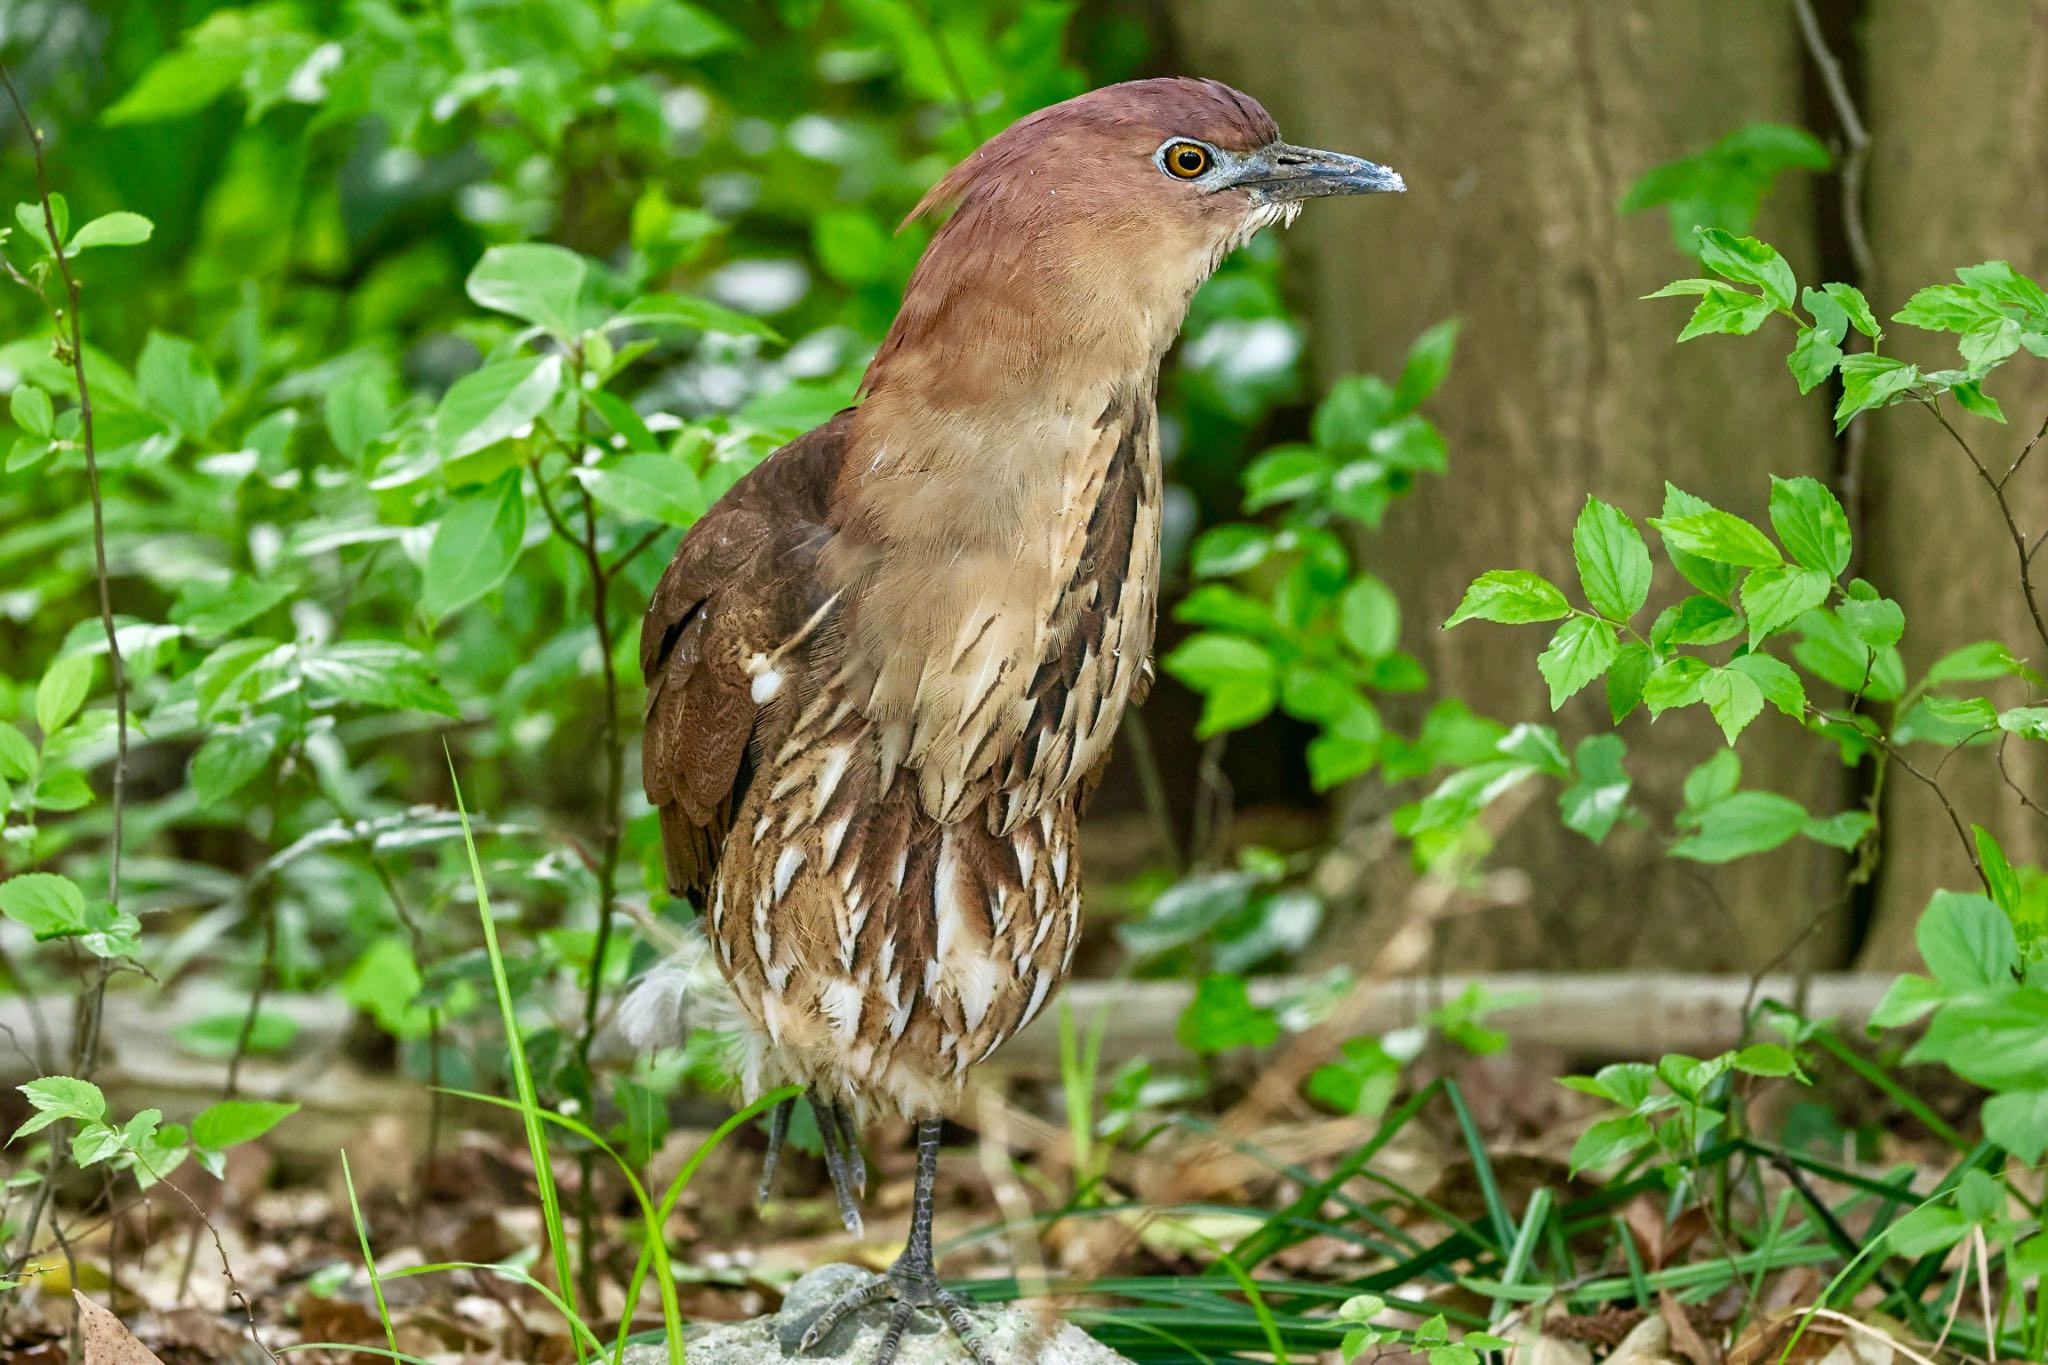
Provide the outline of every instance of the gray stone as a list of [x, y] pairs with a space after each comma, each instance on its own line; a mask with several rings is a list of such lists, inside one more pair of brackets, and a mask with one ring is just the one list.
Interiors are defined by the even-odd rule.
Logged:
[[[884, 1300], [845, 1320], [811, 1355], [799, 1356], [795, 1347], [806, 1329], [826, 1307], [845, 1293], [875, 1278], [871, 1272], [851, 1265], [830, 1264], [809, 1272], [790, 1288], [779, 1313], [743, 1322], [705, 1325], [690, 1331], [687, 1341], [689, 1365], [787, 1365], [798, 1361], [816, 1365], [868, 1365], [880, 1344], [890, 1305]], [[1031, 1304], [969, 1309], [993, 1358], [1002, 1365], [1129, 1365], [1126, 1360], [1070, 1324], [1044, 1316]], [[971, 1365], [970, 1357], [935, 1312], [919, 1311], [904, 1338], [896, 1365]], [[667, 1350], [658, 1344], [629, 1347], [624, 1365], [667, 1365]]]

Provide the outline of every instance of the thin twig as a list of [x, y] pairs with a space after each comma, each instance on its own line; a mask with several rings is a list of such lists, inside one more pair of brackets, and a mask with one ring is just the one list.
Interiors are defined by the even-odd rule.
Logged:
[[1841, 65], [1827, 44], [1810, 0], [1794, 0], [1794, 7], [1807, 51], [1822, 79], [1828, 98], [1839, 122], [1846, 145], [1841, 167], [1843, 224], [1852, 265], [1859, 276], [1866, 281], [1875, 277], [1875, 261], [1861, 215], [1862, 184], [1871, 141], [1848, 87]]
[[[108, 649], [116, 707], [116, 754], [111, 788], [108, 896], [110, 906], [119, 909], [128, 748], [127, 679], [112, 609], [103, 506], [91, 395], [83, 362], [80, 290], [55, 221], [41, 130], [36, 127], [5, 64], [0, 62], [0, 80], [32, 148], [39, 202], [51, 253], [65, 289], [69, 340], [60, 324], [57, 349], [60, 359], [69, 358], [78, 398], [81, 441], [88, 482], [99, 611]], [[97, 964], [91, 986], [82, 993], [74, 1035], [73, 1074], [89, 1080], [97, 1067], [105, 992], [114, 967], [103, 959]], [[33, 1242], [37, 1226], [47, 1210], [64, 1146], [52, 1133], [51, 1156], [22, 1236], [24, 1249]]]
[[1825, 721], [1855, 729], [1881, 747], [1892, 761], [1928, 788], [1940, 803], [1965, 850], [1978, 880], [1989, 894], [1990, 884], [1982, 866], [1974, 841], [1955, 807], [1935, 777], [1918, 768], [1885, 736], [1853, 726], [1847, 718], [1812, 707], [1812, 713]]
[[963, 123], [978, 145], [985, 140], [986, 135], [974, 106], [972, 96], [946, 42], [943, 32], [932, 13], [928, 2], [922, 0], [912, 6], [933, 46], [941, 68], [953, 93], [955, 103]]
[[658, 526], [645, 534], [631, 546], [616, 556], [606, 570], [607, 576], [614, 579], [640, 554], [659, 540], [670, 530], [667, 526]]
[[[1925, 406], [1942, 428], [1965, 454], [1981, 480], [1992, 493], [2016, 552], [2023, 595], [2037, 633], [2044, 646], [2048, 648], [2048, 623], [2037, 601], [2031, 578], [2032, 553], [2025, 536], [2020, 530], [2005, 492], [2005, 479], [1994, 476], [1982, 460], [1941, 411], [1936, 397], [1923, 398]], [[2017, 458], [2011, 468], [2016, 469], [2019, 463]]]

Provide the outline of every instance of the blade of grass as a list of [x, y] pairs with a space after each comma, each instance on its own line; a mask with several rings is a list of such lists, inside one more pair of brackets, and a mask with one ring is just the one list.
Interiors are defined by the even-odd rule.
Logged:
[[1508, 1247], [1517, 1239], [1516, 1228], [1502, 1198], [1489, 1156], [1460, 1089], [1454, 1080], [1444, 1078], [1444, 1092], [1453, 1109], [1470, 1156], [1499, 1246]]
[[[455, 803], [461, 826], [487, 955], [491, 971], [542, 1208], [544, 1226], [549, 1239], [556, 1274], [571, 1313], [575, 1312], [576, 1292], [558, 1192], [553, 1177], [548, 1144], [531, 1071], [528, 1064], [474, 837], [451, 756], [444, 746]], [[586, 1359], [580, 1340], [572, 1334], [579, 1364]]]
[[[540, 1117], [580, 1137], [610, 1158], [626, 1179], [641, 1209], [643, 1221], [642, 1245], [643, 1259], [651, 1259], [663, 1312], [664, 1336], [671, 1365], [685, 1365], [686, 1349], [683, 1338], [684, 1324], [667, 1247], [655, 1206], [639, 1178], [625, 1158], [591, 1128], [567, 1116], [543, 1110]], [[630, 1288], [621, 1316], [620, 1340], [613, 1353], [615, 1363], [622, 1360], [624, 1343], [639, 1296], [640, 1280], [636, 1277]], [[505, 1099], [476, 1092], [448, 1089], [443, 1092], [459, 1098], [517, 1111], [521, 1106]]]
[[370, 1242], [368, 1229], [360, 1207], [346, 1150], [341, 1155], [346, 1190], [352, 1217], [380, 1321], [384, 1329], [390, 1351], [396, 1356], [397, 1350], [395, 1332], [383, 1291], [382, 1282]]
[[[1552, 1190], [1542, 1186], [1532, 1193], [1500, 1279], [1502, 1286], [1516, 1287], [1526, 1271], [1534, 1254], [1538, 1237], [1548, 1223], [1553, 1199]], [[1490, 1321], [1497, 1324], [1507, 1308], [1506, 1300], [1497, 1300]], [[1550, 1287], [1543, 1286], [1547, 1295]]]
[[571, 1336], [578, 1343], [579, 1357], [584, 1343], [602, 1357], [606, 1349], [594, 1332], [566, 1298], [552, 1290], [536, 1278], [510, 1265], [465, 1261], [450, 1261], [403, 1268], [386, 1274], [384, 1279], [393, 1280], [456, 1270], [466, 1270], [491, 1274], [522, 1285], [541, 1295], [563, 1318], [572, 1329]]

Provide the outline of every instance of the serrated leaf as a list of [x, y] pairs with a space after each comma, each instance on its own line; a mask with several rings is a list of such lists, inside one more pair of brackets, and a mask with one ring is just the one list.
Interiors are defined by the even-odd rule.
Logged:
[[1737, 236], [1719, 228], [1703, 227], [1696, 230], [1701, 261], [1710, 269], [1728, 280], [1758, 286], [1773, 308], [1790, 308], [1798, 291], [1793, 272], [1775, 248], [1753, 237]]
[[1831, 377], [1845, 355], [1837, 342], [1815, 327], [1806, 327], [1799, 331], [1794, 348], [1787, 354], [1787, 365], [1804, 395]]
[[71, 1120], [86, 1123], [103, 1123], [106, 1115], [106, 1100], [99, 1087], [86, 1080], [65, 1076], [50, 1076], [34, 1080], [17, 1087], [36, 1113], [13, 1134], [14, 1139], [31, 1134], [60, 1121]]
[[259, 716], [244, 724], [213, 732], [195, 753], [191, 762], [190, 775], [195, 797], [202, 808], [215, 805], [244, 786], [266, 767], [277, 748], [283, 726], [277, 716]]
[[1557, 710], [1565, 700], [1606, 671], [1619, 655], [1617, 628], [1590, 617], [1576, 615], [1562, 625], [1538, 660], [1538, 670], [1549, 685], [1551, 709]]
[[1623, 642], [1619, 655], [1607, 672], [1605, 686], [1612, 721], [1617, 725], [1642, 702], [1643, 687], [1655, 663], [1655, 657], [1647, 647], [1636, 641]]
[[1860, 353], [1843, 357], [1839, 367], [1843, 382], [1843, 391], [1835, 411], [1836, 431], [1840, 431], [1860, 412], [1884, 406], [1904, 394], [1920, 381], [1918, 368], [1895, 359], [1870, 353]]
[[1753, 650], [1763, 639], [1787, 628], [1806, 614], [1827, 601], [1833, 589], [1833, 579], [1825, 572], [1803, 568], [1759, 568], [1746, 575], [1741, 591], [1742, 608], [1749, 624], [1749, 644]]
[[1818, 480], [1804, 476], [1787, 480], [1773, 477], [1769, 506], [1770, 518], [1779, 538], [1798, 564], [1835, 578], [1846, 570], [1852, 552], [1849, 521], [1834, 493]]
[[1694, 594], [1665, 609], [1653, 623], [1649, 638], [1652, 646], [1661, 650], [1676, 645], [1709, 645], [1721, 643], [1743, 632], [1743, 621], [1734, 608], [1719, 599], [1702, 594]]
[[1783, 563], [1779, 552], [1762, 531], [1744, 519], [1718, 509], [1706, 510], [1653, 519], [1651, 524], [1663, 534], [1668, 544], [1679, 551], [1713, 562], [1744, 567], [1775, 567]]
[[1570, 614], [1570, 606], [1559, 589], [1538, 574], [1519, 570], [1495, 570], [1483, 574], [1470, 585], [1459, 607], [1445, 623], [1445, 629], [1473, 619], [1515, 624], [1557, 620]]
[[1859, 332], [1873, 339], [1880, 338], [1883, 333], [1865, 296], [1857, 286], [1841, 283], [1829, 283], [1823, 286], [1825, 294], [1843, 309], [1847, 319]]
[[1744, 673], [1728, 668], [1714, 668], [1702, 683], [1702, 695], [1716, 724], [1721, 728], [1728, 743], [1732, 745], [1743, 729], [1762, 712], [1764, 699], [1758, 685]]
[[1575, 749], [1572, 762], [1578, 779], [1558, 796], [1562, 823], [1596, 843], [1601, 843], [1625, 810], [1632, 782], [1624, 767], [1625, 744], [1619, 735], [1605, 734], [1586, 737]]
[[1756, 331], [1772, 314], [1772, 305], [1768, 299], [1739, 290], [1718, 286], [1706, 291], [1677, 339], [1680, 343], [1705, 335], [1747, 335]]
[[1668, 710], [1693, 704], [1703, 699], [1705, 682], [1712, 669], [1705, 662], [1692, 656], [1678, 655], [1666, 660], [1652, 671], [1643, 684], [1642, 698], [1653, 718]]
[[1574, 558], [1587, 599], [1598, 612], [1612, 620], [1625, 621], [1646, 603], [1652, 568], [1648, 550], [1632, 520], [1619, 509], [1590, 495], [1574, 526], [1572, 537]]
[[1799, 719], [1804, 713], [1806, 698], [1802, 682], [1790, 666], [1767, 654], [1750, 653], [1737, 656], [1729, 662], [1729, 668], [1746, 676], [1757, 685], [1764, 700], [1785, 714]]

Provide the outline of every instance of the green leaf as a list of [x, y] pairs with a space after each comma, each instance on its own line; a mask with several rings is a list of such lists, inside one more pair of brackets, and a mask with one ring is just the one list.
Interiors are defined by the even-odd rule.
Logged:
[[539, 326], [557, 338], [567, 340], [577, 333], [577, 304], [589, 266], [581, 255], [560, 246], [540, 242], [490, 247], [467, 277], [466, 292], [478, 306], [513, 315]]
[[1642, 698], [1653, 718], [1668, 710], [1693, 704], [1703, 699], [1706, 680], [1712, 670], [1704, 661], [1691, 656], [1679, 655], [1667, 660], [1650, 673], [1642, 687]]
[[1718, 281], [1704, 278], [1687, 278], [1670, 282], [1656, 290], [1638, 297], [1645, 300], [1669, 297], [1705, 295], [1724, 288]]
[[1311, 418], [1311, 436], [1316, 445], [1333, 451], [1363, 453], [1372, 434], [1394, 415], [1394, 392], [1384, 381], [1373, 375], [1352, 375], [1337, 379]]
[[1833, 579], [1823, 571], [1801, 568], [1759, 568], [1746, 575], [1741, 591], [1742, 608], [1749, 622], [1749, 643], [1752, 650], [1765, 638], [1787, 628], [1808, 612], [1824, 604], [1832, 593]]
[[696, 474], [686, 459], [668, 455], [629, 454], [609, 459], [598, 465], [577, 467], [573, 473], [594, 498], [614, 513], [635, 521], [653, 520], [687, 528], [704, 512], [707, 500]]
[[1197, 578], [1209, 578], [1231, 576], [1253, 568], [1264, 560], [1273, 548], [1273, 536], [1263, 528], [1246, 524], [1232, 523], [1214, 527], [1196, 539], [1190, 553], [1190, 571]]
[[1957, 649], [1944, 656], [1931, 666], [1926, 676], [1926, 683], [1930, 686], [1959, 681], [1988, 681], [2010, 676], [2032, 679], [2032, 671], [2001, 642], [1994, 640], [1983, 640]]
[[342, 641], [302, 654], [300, 666], [307, 681], [320, 691], [339, 700], [392, 709], [417, 709], [454, 717], [460, 714], [451, 698], [432, 678], [426, 662], [416, 651], [404, 645], [373, 640]]
[[29, 779], [37, 767], [36, 748], [19, 729], [4, 721], [0, 721], [0, 779], [23, 781]]
[[1402, 372], [1394, 387], [1392, 415], [1401, 415], [1413, 411], [1439, 387], [1448, 373], [1461, 323], [1459, 319], [1448, 319], [1427, 329], [1410, 345]]
[[1773, 314], [1770, 299], [1717, 285], [1705, 293], [1677, 339], [1681, 343], [1703, 335], [1721, 334], [1746, 335], [1753, 333]]
[[2016, 987], [1993, 991], [1978, 991], [1949, 1001], [1933, 1013], [1921, 1038], [1906, 1054], [1907, 1062], [1940, 1061], [1971, 1082], [1997, 1091], [2048, 1087], [2048, 990]]
[[1997, 721], [1999, 728], [2014, 735], [2033, 740], [2048, 740], [2048, 706], [2027, 706], [2008, 709], [1998, 714]]
[[192, 756], [190, 775], [195, 797], [202, 808], [213, 806], [244, 786], [267, 767], [278, 746], [282, 727], [279, 717], [261, 715], [247, 723], [213, 733]]
[[224, 406], [219, 384], [205, 355], [188, 340], [152, 330], [137, 364], [136, 381], [142, 401], [152, 412], [168, 421], [187, 437], [200, 438], [210, 430]]
[[1915, 1259], [1951, 1247], [1968, 1234], [1974, 1224], [1956, 1209], [1936, 1204], [1929, 1204], [1911, 1210], [1885, 1228], [1884, 1241], [1894, 1253]]
[[1980, 825], [1972, 824], [1973, 843], [1992, 901], [2009, 916], [2022, 912], [2022, 892], [2019, 878], [1996, 838]]
[[148, 241], [154, 228], [152, 222], [142, 215], [128, 211], [115, 211], [91, 220], [79, 229], [68, 244], [67, 250], [73, 254], [99, 246], [123, 246], [139, 244]]
[[542, 357], [522, 357], [489, 364], [456, 380], [441, 399], [434, 420], [434, 442], [444, 460], [472, 453], [520, 433], [546, 409], [561, 389], [564, 367], [559, 354]]
[[1338, 602], [1338, 628], [1345, 641], [1359, 657], [1369, 660], [1385, 657], [1399, 644], [1400, 612], [1398, 600], [1385, 583], [1375, 577], [1363, 576], [1346, 588]]
[[1904, 614], [1898, 603], [1888, 598], [1858, 596], [1852, 584], [1851, 595], [1835, 607], [1837, 618], [1855, 637], [1872, 650], [1882, 650], [1894, 645], [1902, 638], [1905, 624]]
[[1800, 1069], [1793, 1053], [1781, 1045], [1765, 1043], [1748, 1046], [1737, 1052], [1733, 1060], [1733, 1069], [1752, 1075], [1768, 1077], [1800, 1076]]
[[1949, 390], [1959, 405], [1967, 411], [2003, 425], [2007, 420], [2002, 408], [1995, 398], [1983, 392], [1981, 381], [1972, 380], [1956, 383]]
[[1924, 704], [1928, 712], [1945, 724], [1972, 732], [1996, 728], [1999, 714], [1992, 702], [1980, 697], [1956, 697], [1936, 695], [1925, 698]]
[[1848, 519], [1835, 495], [1820, 481], [1804, 476], [1787, 480], [1773, 477], [1770, 504], [1770, 518], [1779, 538], [1796, 562], [1809, 569], [1825, 572], [1831, 580], [1846, 571], [1851, 555], [1851, 537]]
[[1787, 364], [1803, 395], [1831, 377], [1842, 360], [1844, 353], [1836, 342], [1815, 327], [1800, 328], [1793, 350], [1787, 354]]
[[2036, 1164], [2048, 1149], [2048, 1087], [2008, 1092], [1990, 1097], [1983, 1105], [1982, 1114], [1985, 1136], [2022, 1163]]
[[640, 297], [605, 324], [606, 330], [624, 326], [656, 328], [674, 327], [737, 336], [752, 336], [779, 342], [782, 338], [772, 326], [758, 318], [701, 298], [669, 294], [657, 294]]
[[1985, 896], [1938, 890], [1914, 928], [1916, 944], [1933, 977], [1945, 987], [1957, 989], [2011, 984], [2021, 961], [2013, 926], [2007, 914]]
[[1576, 616], [1567, 620], [1538, 659], [1538, 670], [1549, 685], [1551, 709], [1557, 710], [1565, 700], [1606, 671], [1618, 656], [1619, 648], [1616, 627], [1590, 617]]
[[1738, 791], [1696, 812], [1697, 828], [1671, 847], [1671, 855], [1701, 862], [1720, 863], [1773, 849], [1801, 834], [1808, 815], [1798, 802], [1777, 794], [1758, 791]]
[[51, 664], [38, 685], [35, 702], [36, 722], [46, 738], [59, 730], [77, 714], [89, 692], [95, 674], [95, 656], [81, 653], [62, 655]]
[[1642, 702], [1644, 686], [1656, 661], [1650, 649], [1637, 641], [1623, 642], [1615, 662], [1609, 666], [1605, 684], [1611, 719], [1617, 725]]
[[1836, 431], [1840, 431], [1860, 412], [1884, 406], [1900, 397], [1921, 380], [1917, 367], [1892, 358], [1869, 353], [1846, 355], [1840, 364], [1844, 390], [1835, 410]]
[[[1737, 567], [1718, 563], [1688, 553], [1667, 535], [1661, 537], [1667, 556], [1681, 575], [1703, 594], [1726, 601], [1733, 599], [1739, 576]], [[1661, 516], [1667, 519], [1715, 510], [1707, 501], [1678, 488], [1666, 481]]]
[[497, 587], [509, 573], [523, 546], [527, 515], [520, 470], [514, 469], [456, 501], [438, 522], [426, 556], [421, 606], [431, 618], [439, 619]]
[[246, 52], [214, 47], [182, 47], [157, 57], [125, 94], [99, 116], [102, 124], [112, 125], [177, 118], [205, 108], [236, 85], [248, 63]]
[[54, 413], [52, 401], [47, 393], [32, 384], [22, 382], [17, 384], [10, 398], [10, 413], [16, 425], [32, 435], [48, 440], [53, 435]]
[[1726, 667], [1712, 669], [1702, 684], [1702, 697], [1729, 744], [1733, 744], [1743, 729], [1762, 712], [1764, 698], [1756, 682], [1741, 672]]
[[1866, 336], [1874, 339], [1881, 338], [1883, 333], [1865, 296], [1857, 286], [1840, 283], [1827, 283], [1823, 288], [1826, 296], [1842, 308], [1849, 323]]
[[1166, 671], [1205, 697], [1205, 706], [1196, 732], [1203, 738], [1254, 723], [1270, 712], [1277, 697], [1277, 673], [1274, 660], [1264, 647], [1245, 638], [1205, 631], [1186, 640], [1161, 662]]
[[299, 593], [300, 585], [289, 577], [257, 578], [238, 576], [216, 584], [192, 580], [181, 587], [169, 613], [170, 619], [200, 637], [217, 637], [229, 634]]
[[1570, 614], [1570, 606], [1560, 591], [1547, 580], [1531, 572], [1516, 570], [1495, 570], [1483, 574], [1471, 584], [1458, 608], [1445, 623], [1445, 629], [1472, 619], [1514, 624], [1557, 620]]
[[1570, 774], [1570, 764], [1556, 730], [1551, 726], [1523, 723], [1515, 726], [1496, 745], [1497, 752], [1519, 760], [1548, 775], [1561, 778]]
[[622, 13], [620, 45], [631, 52], [688, 60], [747, 45], [741, 35], [729, 25], [700, 6], [677, 0], [645, 0]]
[[85, 1123], [104, 1123], [106, 1114], [106, 1100], [100, 1089], [90, 1081], [64, 1076], [50, 1076], [31, 1081], [18, 1087], [36, 1113], [13, 1134], [13, 1141], [61, 1121], [70, 1120]]
[[87, 906], [82, 890], [69, 878], [52, 873], [32, 872], [17, 875], [0, 884], [0, 914], [28, 929], [38, 942], [84, 933], [87, 927]]
[[1625, 810], [1632, 782], [1623, 765], [1626, 747], [1620, 735], [1603, 734], [1586, 737], [1576, 747], [1573, 760], [1578, 780], [1559, 794], [1560, 813], [1565, 826], [1600, 844]]
[[1747, 567], [1775, 567], [1783, 563], [1778, 550], [1762, 532], [1746, 520], [1718, 509], [1706, 510], [1653, 519], [1651, 524], [1663, 534], [1668, 545], [1677, 550], [1712, 562]]
[[1951, 992], [1929, 979], [1910, 973], [1903, 973], [1895, 978], [1870, 1016], [1870, 1025], [1880, 1028], [1899, 1028], [1915, 1023], [1950, 999]]
[[1738, 656], [1730, 661], [1728, 668], [1746, 676], [1757, 685], [1764, 699], [1785, 714], [1797, 718], [1803, 715], [1806, 701], [1803, 685], [1794, 669], [1768, 654], [1751, 653]]
[[262, 1137], [300, 1108], [296, 1103], [230, 1100], [215, 1103], [199, 1113], [191, 1124], [191, 1140], [196, 1147], [211, 1151], [218, 1151]]
[[1848, 313], [1841, 302], [1823, 290], [1808, 287], [1802, 290], [1801, 302], [1814, 319], [1814, 330], [1820, 338], [1837, 347], [1837, 359], [1839, 359], [1839, 345], [1845, 338], [1849, 325]]
[[324, 401], [325, 423], [337, 449], [351, 461], [360, 460], [369, 446], [385, 432], [390, 422], [391, 414], [382, 379], [374, 371], [359, 370], [330, 389]]
[[1752, 237], [1739, 237], [1718, 228], [1704, 227], [1696, 230], [1701, 261], [1713, 272], [1731, 281], [1759, 286], [1772, 308], [1789, 309], [1797, 294], [1796, 282], [1789, 266], [1774, 248]]
[[1829, 817], [1810, 817], [1800, 831], [1805, 837], [1827, 846], [1846, 851], [1854, 850], [1868, 835], [1875, 823], [1874, 819], [1867, 811], [1854, 810], [1839, 812]]
[[1227, 585], [1213, 582], [1198, 585], [1174, 607], [1174, 618], [1187, 624], [1217, 627], [1240, 634], [1255, 636], [1273, 636], [1280, 633], [1280, 628], [1265, 602]]
[[1204, 1056], [1241, 1047], [1263, 1047], [1277, 1040], [1280, 1028], [1273, 1010], [1256, 1006], [1250, 1000], [1244, 978], [1234, 974], [1212, 974], [1203, 978], [1177, 1024], [1176, 1035], [1183, 1047]]
[[1569, 1173], [1576, 1175], [1583, 1170], [1613, 1166], [1650, 1144], [1655, 1138], [1649, 1122], [1640, 1115], [1627, 1114], [1598, 1121], [1590, 1126], [1575, 1142], [1569, 1154]]
[[1702, 594], [1693, 594], [1663, 611], [1652, 625], [1650, 640], [1652, 647], [1663, 649], [1676, 645], [1709, 645], [1721, 643], [1743, 632], [1743, 621], [1734, 608], [1719, 599]]
[[1585, 593], [1592, 607], [1611, 620], [1625, 621], [1646, 603], [1652, 570], [1648, 550], [1632, 520], [1622, 511], [1590, 495], [1574, 526], [1572, 538], [1574, 557]]
[[1241, 481], [1246, 493], [1242, 506], [1249, 512], [1309, 496], [1325, 486], [1330, 476], [1333, 463], [1329, 455], [1313, 446], [1293, 445], [1275, 448], [1256, 458], [1244, 471]]

